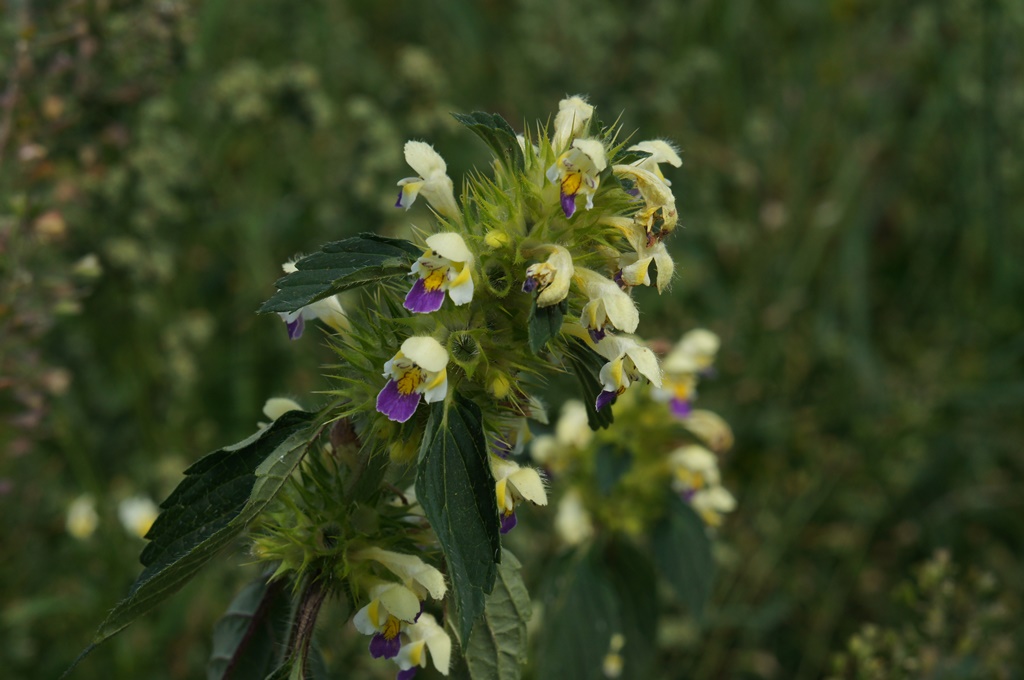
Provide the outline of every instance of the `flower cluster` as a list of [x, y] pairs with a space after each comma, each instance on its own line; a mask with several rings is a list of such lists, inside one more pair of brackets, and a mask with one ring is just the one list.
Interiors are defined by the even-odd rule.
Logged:
[[[657, 517], [659, 493], [670, 488], [697, 513], [710, 528], [720, 526], [723, 514], [733, 510], [737, 502], [721, 482], [718, 457], [732, 446], [732, 434], [727, 424], [715, 412], [693, 408], [697, 377], [710, 375], [719, 340], [712, 332], [701, 329], [688, 332], [665, 357], [662, 385], [635, 394], [615, 406], [616, 419], [625, 423], [620, 429], [594, 432], [588, 427], [587, 407], [576, 399], [566, 402], [552, 433], [535, 437], [530, 448], [533, 460], [550, 474], [560, 492], [554, 527], [567, 545], [580, 545], [595, 535], [598, 525], [627, 533], [638, 533]], [[610, 494], [597, 488], [595, 466], [599, 451], [627, 459], [629, 467]], [[642, 428], [644, 437], [638, 442], [630, 426]]]

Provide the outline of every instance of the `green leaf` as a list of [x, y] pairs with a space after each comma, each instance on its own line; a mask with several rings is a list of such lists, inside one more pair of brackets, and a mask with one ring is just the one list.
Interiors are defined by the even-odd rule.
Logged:
[[422, 248], [408, 241], [365, 233], [358, 236], [326, 244], [318, 252], [302, 258], [296, 262], [296, 271], [278, 280], [275, 284], [279, 290], [258, 309], [260, 313], [293, 312], [311, 303], [337, 293], [367, 284], [407, 275], [412, 265], [423, 253]]
[[277, 493], [302, 457], [317, 431], [313, 423], [317, 414], [291, 410], [269, 426], [240, 443], [211, 453], [186, 470], [186, 477], [162, 505], [164, 509], [147, 536], [150, 541], [140, 557], [145, 568], [131, 588], [128, 596], [117, 605], [101, 625], [93, 641], [97, 644], [117, 633], [138, 617], [185, 585], [214, 555], [231, 542]]
[[545, 307], [538, 307], [536, 298], [534, 298], [529, 317], [528, 325], [529, 341], [531, 350], [534, 354], [538, 354], [548, 341], [560, 333], [564, 315], [567, 309], [567, 303], [563, 301], [557, 304]]
[[653, 546], [653, 557], [658, 570], [670, 584], [694, 616], [700, 616], [706, 603], [710, 596], [714, 574], [714, 565], [711, 552], [711, 545], [703, 521], [692, 508], [675, 494], [670, 494], [665, 516], [655, 525], [651, 538]]
[[[657, 616], [656, 581], [647, 559], [628, 544], [622, 541], [568, 554], [553, 566], [543, 594], [545, 612], [542, 629], [538, 635], [537, 676], [539, 680], [581, 680], [604, 677], [603, 664], [608, 654], [618, 654], [623, 664], [622, 678], [647, 677], [645, 670], [653, 656]], [[621, 636], [618, 649], [613, 645], [617, 636]]]
[[288, 641], [289, 625], [293, 608], [288, 585], [283, 579], [268, 583], [269, 573], [246, 586], [235, 598], [224, 615], [216, 624], [213, 633], [213, 648], [207, 666], [207, 680], [223, 680], [267, 677], [281, 662], [282, 653]]
[[602, 392], [602, 387], [599, 377], [600, 371], [605, 361], [603, 357], [592, 350], [581, 340], [574, 338], [569, 344], [566, 354], [566, 358], [573, 373], [579, 382], [582, 390], [582, 398], [587, 407], [588, 423], [593, 430], [609, 427], [613, 421], [612, 407], [608, 406], [600, 411], [596, 411], [595, 406], [597, 397]]
[[471, 680], [518, 680], [521, 676], [523, 666], [526, 662], [527, 624], [531, 614], [531, 602], [521, 575], [521, 564], [516, 557], [507, 550], [503, 550], [495, 587], [485, 600], [484, 615], [479, 624], [475, 626], [467, 644], [462, 644], [463, 656], [454, 669], [453, 677]]
[[623, 147], [614, 156], [609, 165], [630, 165], [636, 162], [651, 156], [649, 152], [637, 150], [629, 150]]
[[440, 543], [446, 559], [459, 618], [459, 639], [468, 640], [475, 620], [484, 610], [485, 596], [492, 591], [500, 558], [500, 539], [495, 484], [490, 467], [479, 407], [457, 394], [449, 407], [443, 402], [433, 404], [421, 447], [416, 484], [416, 495]]
[[522, 172], [525, 166], [524, 156], [515, 131], [499, 114], [490, 114], [478, 111], [471, 114], [452, 113], [453, 117], [480, 137], [488, 146], [503, 165], [513, 171]]

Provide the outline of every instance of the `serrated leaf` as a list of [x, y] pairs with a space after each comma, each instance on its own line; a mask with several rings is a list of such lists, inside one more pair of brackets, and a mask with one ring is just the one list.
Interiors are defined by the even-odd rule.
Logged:
[[502, 164], [512, 171], [522, 172], [525, 166], [524, 156], [515, 131], [499, 114], [490, 114], [478, 111], [470, 114], [452, 113], [453, 117], [476, 134], [485, 142]]
[[447, 563], [459, 619], [459, 639], [469, 639], [474, 622], [484, 610], [485, 596], [492, 591], [500, 558], [500, 539], [495, 484], [490, 468], [480, 411], [476, 405], [457, 394], [450, 405], [440, 402], [432, 405], [420, 453], [416, 485], [416, 495], [441, 545]]
[[694, 616], [700, 616], [706, 603], [710, 596], [714, 574], [714, 566], [709, 539], [703, 522], [697, 513], [686, 503], [674, 494], [670, 494], [665, 516], [655, 525], [651, 536], [654, 561], [659, 572], [669, 583]]
[[316, 432], [313, 422], [317, 414], [291, 410], [269, 426], [240, 443], [211, 453], [186, 470], [186, 478], [162, 505], [164, 511], [157, 519], [147, 537], [151, 541], [140, 556], [145, 568], [131, 588], [128, 596], [117, 605], [101, 625], [93, 641], [97, 644], [117, 633], [141, 615], [183, 586], [218, 552], [232, 541], [275, 495], [298, 463]]
[[549, 341], [560, 333], [563, 319], [567, 306], [566, 301], [546, 307], [538, 307], [535, 297], [530, 311], [528, 325], [529, 342], [531, 350], [534, 354], [538, 354]]
[[592, 350], [583, 342], [574, 338], [569, 344], [566, 355], [571, 371], [580, 383], [582, 394], [582, 399], [587, 406], [588, 423], [593, 430], [609, 427], [613, 421], [612, 408], [608, 406], [598, 412], [595, 407], [596, 399], [603, 389], [599, 377], [600, 371], [605, 361], [603, 357]]
[[653, 155], [649, 152], [637, 150], [630, 150], [623, 148], [616, 154], [609, 165], [630, 165]]
[[517, 680], [521, 677], [523, 666], [526, 660], [527, 624], [531, 614], [531, 602], [521, 575], [521, 565], [517, 558], [507, 550], [503, 550], [494, 590], [486, 597], [483, 617], [473, 630], [467, 644], [462, 644], [463, 656], [454, 670], [453, 677], [471, 680]]
[[293, 312], [311, 303], [337, 293], [370, 283], [408, 275], [412, 264], [422, 255], [423, 249], [408, 241], [365, 233], [357, 236], [326, 244], [318, 252], [302, 258], [295, 263], [296, 271], [281, 278], [275, 284], [279, 290], [260, 307], [259, 313]]
[[[646, 677], [644, 671], [653, 657], [657, 615], [657, 604], [653, 573], [647, 560], [626, 542], [616, 542], [606, 546], [595, 546], [588, 551], [571, 553], [557, 562], [551, 570], [544, 592], [545, 611], [542, 630], [538, 633], [537, 674], [538, 680], [582, 680], [605, 677], [603, 663], [608, 654], [620, 654], [623, 665], [621, 677]], [[615, 636], [622, 636], [620, 647], [614, 645]]]
[[214, 628], [211, 656], [207, 664], [207, 680], [222, 680], [254, 678], [264, 678], [279, 666], [288, 640], [289, 624], [293, 608], [287, 582], [280, 580], [268, 583], [269, 573], [247, 585], [235, 598]]

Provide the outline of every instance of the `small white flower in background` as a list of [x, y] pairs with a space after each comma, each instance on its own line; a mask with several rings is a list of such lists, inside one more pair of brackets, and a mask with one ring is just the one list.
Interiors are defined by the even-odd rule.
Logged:
[[662, 365], [665, 372], [663, 387], [652, 392], [652, 397], [659, 401], [669, 402], [673, 414], [679, 418], [686, 419], [692, 414], [692, 402], [697, 396], [696, 389], [699, 375], [706, 375], [712, 371], [712, 365], [720, 345], [719, 337], [712, 332], [704, 329], [694, 329], [685, 334], [665, 358]]
[[561, 539], [568, 545], [572, 546], [579, 545], [594, 535], [594, 529], [590, 514], [586, 509], [579, 491], [575, 488], [570, 488], [562, 497], [558, 504], [554, 526]]
[[[338, 332], [349, 329], [349, 322], [337, 296], [335, 295], [314, 302], [292, 312], [279, 312], [278, 314], [286, 324], [290, 340], [296, 340], [303, 335], [306, 320], [320, 319]], [[283, 270], [287, 275], [298, 271], [294, 261], [288, 261], [281, 266]]]
[[99, 518], [95, 508], [95, 501], [91, 495], [80, 495], [68, 506], [66, 516], [66, 530], [73, 537], [80, 540], [85, 540], [92, 536], [98, 526]]
[[665, 178], [660, 168], [660, 163], [667, 163], [677, 168], [681, 167], [682, 163], [677, 150], [672, 144], [663, 140], [657, 139], [641, 142], [630, 147], [629, 150], [642, 151], [651, 155], [634, 163], [635, 166], [656, 175], [667, 185], [671, 187], [671, 181]]
[[716, 486], [700, 490], [693, 493], [690, 503], [708, 526], [717, 528], [722, 522], [722, 515], [734, 510], [736, 506], [736, 501], [732, 494], [722, 486]]
[[159, 513], [159, 508], [150, 498], [142, 496], [137, 496], [121, 500], [118, 507], [118, 516], [122, 524], [128, 532], [140, 538], [144, 538], [151, 528]]
[[454, 197], [453, 183], [447, 174], [446, 162], [428, 143], [417, 141], [408, 141], [404, 148], [406, 162], [420, 176], [401, 179], [398, 183], [400, 190], [395, 207], [403, 208], [407, 210], [412, 206], [419, 194], [423, 195], [437, 213], [451, 219], [457, 218], [460, 212]]
[[573, 139], [584, 132], [593, 116], [594, 107], [588, 104], [584, 98], [579, 96], [572, 96], [559, 101], [559, 111], [555, 119], [552, 140], [552, 147], [556, 154], [562, 152]]
[[610, 638], [608, 651], [602, 661], [602, 672], [606, 677], [614, 680], [621, 676], [624, 666], [624, 660], [621, 654], [622, 649], [625, 645], [625, 637], [620, 633], [615, 633]]
[[426, 667], [428, 655], [437, 670], [444, 675], [449, 674], [452, 643], [450, 637], [429, 613], [422, 613], [416, 622], [406, 627], [404, 631], [409, 641], [401, 647], [395, 659], [401, 670], [395, 680], [408, 680], [414, 676], [418, 667]]
[[715, 452], [723, 452], [732, 448], [734, 437], [732, 431], [727, 422], [714, 412], [702, 409], [693, 409], [686, 418], [682, 420], [682, 425]]
[[568, 400], [564, 404], [555, 428], [555, 435], [540, 435], [531, 444], [531, 455], [534, 461], [556, 474], [564, 470], [571, 453], [585, 448], [593, 437], [593, 431], [590, 430], [586, 404], [577, 400]]
[[674, 476], [673, 486], [676, 491], [682, 493], [720, 485], [720, 476], [717, 457], [710, 451], [699, 445], [687, 445], [678, 448], [669, 454], [669, 463], [673, 470]]

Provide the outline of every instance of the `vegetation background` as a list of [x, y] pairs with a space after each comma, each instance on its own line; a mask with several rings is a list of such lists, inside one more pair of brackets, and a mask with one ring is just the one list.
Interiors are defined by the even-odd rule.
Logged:
[[[1024, 522], [1024, 174], [1024, 4], [1010, 0], [780, 0], [584, 2], [438, 0], [432, 3], [251, 0], [6, 0], [0, 31], [0, 482], [0, 667], [8, 678], [56, 678], [137, 574], [140, 542], [117, 523], [118, 500], [141, 493], [160, 500], [200, 454], [249, 434], [268, 395], [306, 396], [327, 385], [317, 368], [331, 356], [315, 335], [290, 344], [278, 318], [255, 316], [287, 256], [366, 229], [398, 234], [427, 213], [394, 211], [394, 182], [407, 174], [400, 148], [409, 137], [434, 142], [456, 178], [486, 158], [484, 149], [448, 112], [498, 111], [515, 126], [551, 115], [562, 95], [580, 93], [642, 138], [663, 134], [680, 145], [685, 166], [671, 174], [683, 224], [670, 243], [681, 270], [670, 297], [645, 299], [641, 333], [673, 339], [695, 325], [711, 327], [724, 339], [717, 380], [702, 387], [702, 401], [733, 423], [738, 441], [724, 474], [741, 503], [718, 537], [719, 576], [711, 610], [703, 622], [671, 617], [660, 635], [663, 678], [1021, 677]], [[174, 599], [95, 652], [74, 677], [189, 678], [203, 675], [213, 624], [253, 569], [241, 550], [226, 557]], [[65, 509], [83, 492], [96, 497], [101, 522], [91, 538], [77, 541], [65, 531]], [[342, 661], [365, 643], [339, 622], [325, 621], [319, 636], [328, 656]]]

